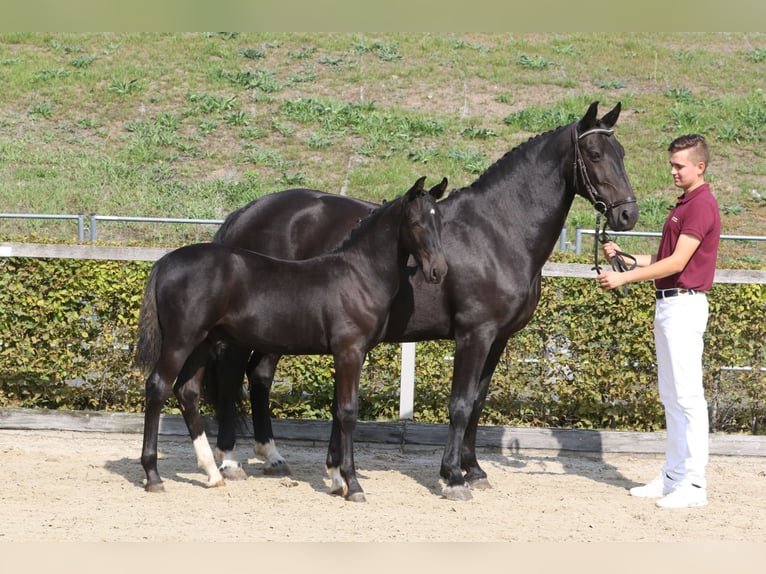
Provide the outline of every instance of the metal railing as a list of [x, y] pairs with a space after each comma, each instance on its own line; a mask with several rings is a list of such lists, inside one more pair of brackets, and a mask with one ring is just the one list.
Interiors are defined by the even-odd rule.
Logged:
[[[24, 214], [0, 213], [0, 218], [17, 219], [66, 220], [77, 221], [77, 240], [82, 243], [88, 240], [94, 242], [98, 240], [99, 221], [104, 222], [126, 222], [199, 225], [219, 225], [223, 223], [223, 219], [166, 218], [130, 216], [110, 216], [91, 213], [87, 215], [83, 213], [73, 214]], [[575, 240], [573, 245], [568, 242], [566, 227], [562, 228], [559, 238], [559, 251], [573, 251], [578, 254], [582, 254], [583, 244], [583, 235], [592, 237], [596, 231], [592, 228], [584, 228], [577, 225], [575, 233]], [[631, 231], [619, 232], [609, 231], [610, 235], [616, 237], [661, 237], [661, 232], [639, 231]], [[740, 235], [721, 235], [721, 240], [750, 241], [766, 241], [766, 236]]]
[[[609, 235], [615, 237], [661, 237], [661, 232], [638, 232], [634, 231], [616, 232], [609, 230]], [[575, 247], [575, 251], [578, 255], [582, 253], [582, 235], [588, 235], [593, 236], [597, 230], [582, 228], [578, 226], [576, 230]], [[766, 241], [766, 236], [736, 235], [730, 235], [722, 234], [719, 239], [724, 240], [751, 241]], [[566, 229], [562, 233], [566, 238]]]
[[87, 241], [98, 241], [98, 222], [130, 222], [176, 224], [190, 224], [219, 225], [223, 223], [224, 219], [199, 219], [177, 218], [163, 218], [128, 216], [104, 216], [93, 213], [87, 215], [83, 213], [75, 214], [57, 214], [53, 215], [43, 214], [24, 214], [0, 213], [0, 218], [19, 219], [64, 220], [77, 220], [77, 239], [80, 243]]

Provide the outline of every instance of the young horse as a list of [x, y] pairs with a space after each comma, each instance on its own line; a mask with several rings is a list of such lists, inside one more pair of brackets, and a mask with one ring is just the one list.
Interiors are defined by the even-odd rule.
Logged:
[[436, 202], [446, 188], [447, 178], [428, 192], [423, 189], [424, 178], [420, 178], [406, 194], [372, 212], [337, 250], [306, 261], [286, 261], [215, 243], [189, 245], [163, 256], [152, 268], [140, 312], [137, 363], [151, 372], [146, 379], [146, 405], [143, 449], [141, 460], [147, 476], [146, 491], [164, 490], [157, 468], [157, 446], [160, 412], [173, 388], [190, 433], [200, 467], [207, 473], [209, 487], [224, 483], [215, 462], [199, 416], [200, 382], [210, 347], [219, 339], [262, 353], [299, 354], [333, 354], [335, 365], [332, 431], [327, 460], [335, 491], [343, 490], [349, 500], [365, 500], [355, 474], [352, 435], [358, 410], [357, 397], [359, 378], [364, 357], [383, 334], [391, 302], [400, 286], [400, 274], [411, 253], [422, 269], [425, 283], [434, 284], [442, 281], [448, 268], [440, 244], [441, 222]]
[[[542, 134], [508, 152], [468, 187], [450, 194], [440, 205], [445, 226], [442, 240], [449, 255], [450, 274], [440, 286], [430, 285], [414, 275], [402, 286], [394, 301], [383, 341], [391, 342], [454, 339], [456, 343], [449, 413], [449, 433], [439, 473], [446, 483], [442, 494], [451, 500], [471, 499], [470, 488], [489, 488], [487, 476], [478, 463], [475, 450], [477, 428], [491, 378], [510, 336], [529, 323], [540, 296], [541, 269], [554, 247], [576, 193], [605, 215], [612, 230], [630, 230], [638, 219], [638, 208], [623, 165], [624, 150], [612, 132], [620, 113], [620, 104], [598, 120], [595, 101], [579, 121]], [[241, 246], [287, 258], [302, 258], [333, 245], [370, 203], [298, 188], [260, 198], [230, 215], [213, 241]], [[267, 464], [276, 472], [287, 466], [274, 444], [268, 405], [269, 390], [279, 356], [254, 353], [247, 371], [250, 385], [256, 452], [267, 457]], [[229, 345], [210, 368], [208, 384], [240, 390], [248, 352]], [[219, 409], [218, 449], [224, 453], [224, 465], [236, 466], [234, 448], [236, 418], [231, 408]]]

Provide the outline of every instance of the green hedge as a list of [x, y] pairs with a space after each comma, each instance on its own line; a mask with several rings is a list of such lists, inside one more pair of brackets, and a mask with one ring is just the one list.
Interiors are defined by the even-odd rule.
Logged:
[[[532, 322], [512, 338], [494, 376], [484, 411], [482, 424], [651, 430], [663, 427], [663, 412], [657, 396], [652, 325], [654, 304], [651, 284], [633, 285], [627, 298], [599, 291], [594, 280], [544, 278], [542, 298]], [[143, 410], [143, 376], [132, 363], [137, 313], [151, 263], [81, 260], [8, 258], [0, 261], [0, 406], [137, 411]], [[766, 383], [763, 376], [766, 304], [766, 286], [750, 285], [716, 285], [710, 294], [711, 312], [706, 339], [705, 378], [714, 429], [760, 433], [766, 418]], [[274, 416], [294, 418], [328, 418], [332, 391], [332, 358], [311, 356], [282, 358], [272, 394]], [[422, 422], [446, 422], [454, 342], [417, 343], [415, 419]], [[381, 344], [367, 357], [360, 390], [360, 416], [366, 420], [390, 420], [398, 417], [400, 345]], [[177, 412], [175, 402], [169, 401], [167, 412]], [[728, 370], [720, 367], [748, 367], [752, 370]]]

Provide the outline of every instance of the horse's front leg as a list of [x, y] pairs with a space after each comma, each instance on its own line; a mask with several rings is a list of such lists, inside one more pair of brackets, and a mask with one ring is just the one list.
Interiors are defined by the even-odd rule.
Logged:
[[341, 432], [339, 419], [337, 413], [337, 400], [338, 389], [337, 384], [333, 384], [333, 397], [331, 405], [332, 422], [326, 462], [327, 471], [331, 481], [330, 489], [330, 493], [342, 496], [346, 496], [347, 486], [340, 472], [342, 457]]
[[446, 483], [442, 490], [442, 495], [449, 500], [471, 500], [472, 496], [462, 471], [462, 458], [466, 430], [473, 415], [476, 402], [479, 395], [479, 379], [491, 345], [491, 338], [486, 334], [474, 332], [457, 336], [449, 412], [449, 421], [448, 436], [441, 464], [440, 474]]
[[331, 478], [339, 473], [345, 485], [344, 493], [346, 500], [357, 502], [365, 502], [366, 498], [356, 476], [353, 448], [353, 435], [358, 415], [358, 388], [361, 369], [365, 354], [361, 350], [352, 349], [334, 354], [335, 366], [335, 394], [333, 414], [334, 423], [340, 431], [340, 459], [338, 467], [337, 439], [333, 448], [333, 436], [331, 440], [327, 463], [328, 468]]
[[274, 376], [280, 356], [272, 354], [262, 355], [254, 352], [247, 367], [247, 373], [249, 382], [254, 436], [254, 451], [256, 455], [264, 458], [264, 474], [271, 475], [289, 475], [290, 471], [288, 463], [277, 448], [274, 439], [271, 420], [270, 399], [270, 392]]
[[202, 379], [204, 375], [204, 366], [207, 358], [208, 344], [203, 342], [193, 352], [182, 369], [174, 386], [174, 391], [189, 432], [197, 458], [198, 465], [206, 474], [208, 478], [207, 487], [213, 487], [222, 486], [226, 483], [215, 461], [214, 455], [204, 429], [199, 409]]
[[508, 336], [498, 340], [493, 344], [482, 371], [479, 382], [478, 393], [465, 431], [461, 459], [461, 467], [465, 473], [465, 479], [472, 489], [487, 489], [491, 488], [486, 472], [479, 465], [476, 454], [476, 440], [478, 425], [484, 406], [490, 382], [508, 341]]
[[160, 375], [160, 371], [156, 365], [154, 369], [148, 376], [145, 385], [145, 415], [141, 463], [146, 475], [145, 491], [150, 492], [164, 492], [164, 487], [157, 468], [157, 455], [159, 424], [161, 411], [171, 392], [172, 379], [168, 381]]

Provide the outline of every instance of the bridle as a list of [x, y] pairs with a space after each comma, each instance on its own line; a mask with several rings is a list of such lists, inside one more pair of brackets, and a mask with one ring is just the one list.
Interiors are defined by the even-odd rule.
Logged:
[[600, 128], [594, 128], [586, 131], [581, 134], [577, 135], [577, 124], [575, 123], [572, 128], [574, 155], [574, 180], [575, 188], [582, 186], [596, 211], [604, 215], [608, 215], [613, 209], [619, 206], [630, 203], [636, 203], [636, 199], [632, 196], [615, 202], [610, 202], [601, 197], [595, 187], [591, 182], [581, 153], [579, 141], [585, 137], [594, 134], [604, 134], [609, 136], [614, 133], [614, 129]]
[[[611, 241], [606, 231], [609, 213], [616, 207], [630, 203], [636, 203], [636, 199], [632, 196], [615, 202], [610, 202], [601, 197], [589, 178], [580, 148], [579, 141], [588, 135], [599, 134], [610, 136], [614, 133], [614, 129], [600, 128], [594, 128], [586, 131], [581, 134], [577, 135], [577, 124], [575, 123], [572, 128], [574, 155], [574, 182], [576, 190], [581, 184], [584, 189], [594, 208], [597, 212], [596, 223], [594, 233], [594, 269], [599, 275], [602, 269], [599, 263], [599, 245]], [[637, 262], [635, 257], [627, 253], [618, 250], [612, 259], [611, 264], [614, 270], [620, 272], [630, 270], [636, 267]], [[622, 296], [627, 295], [627, 285], [623, 285]], [[625, 258], [632, 260], [631, 264], [625, 263]], [[605, 216], [602, 227], [601, 222], [601, 216]]]

